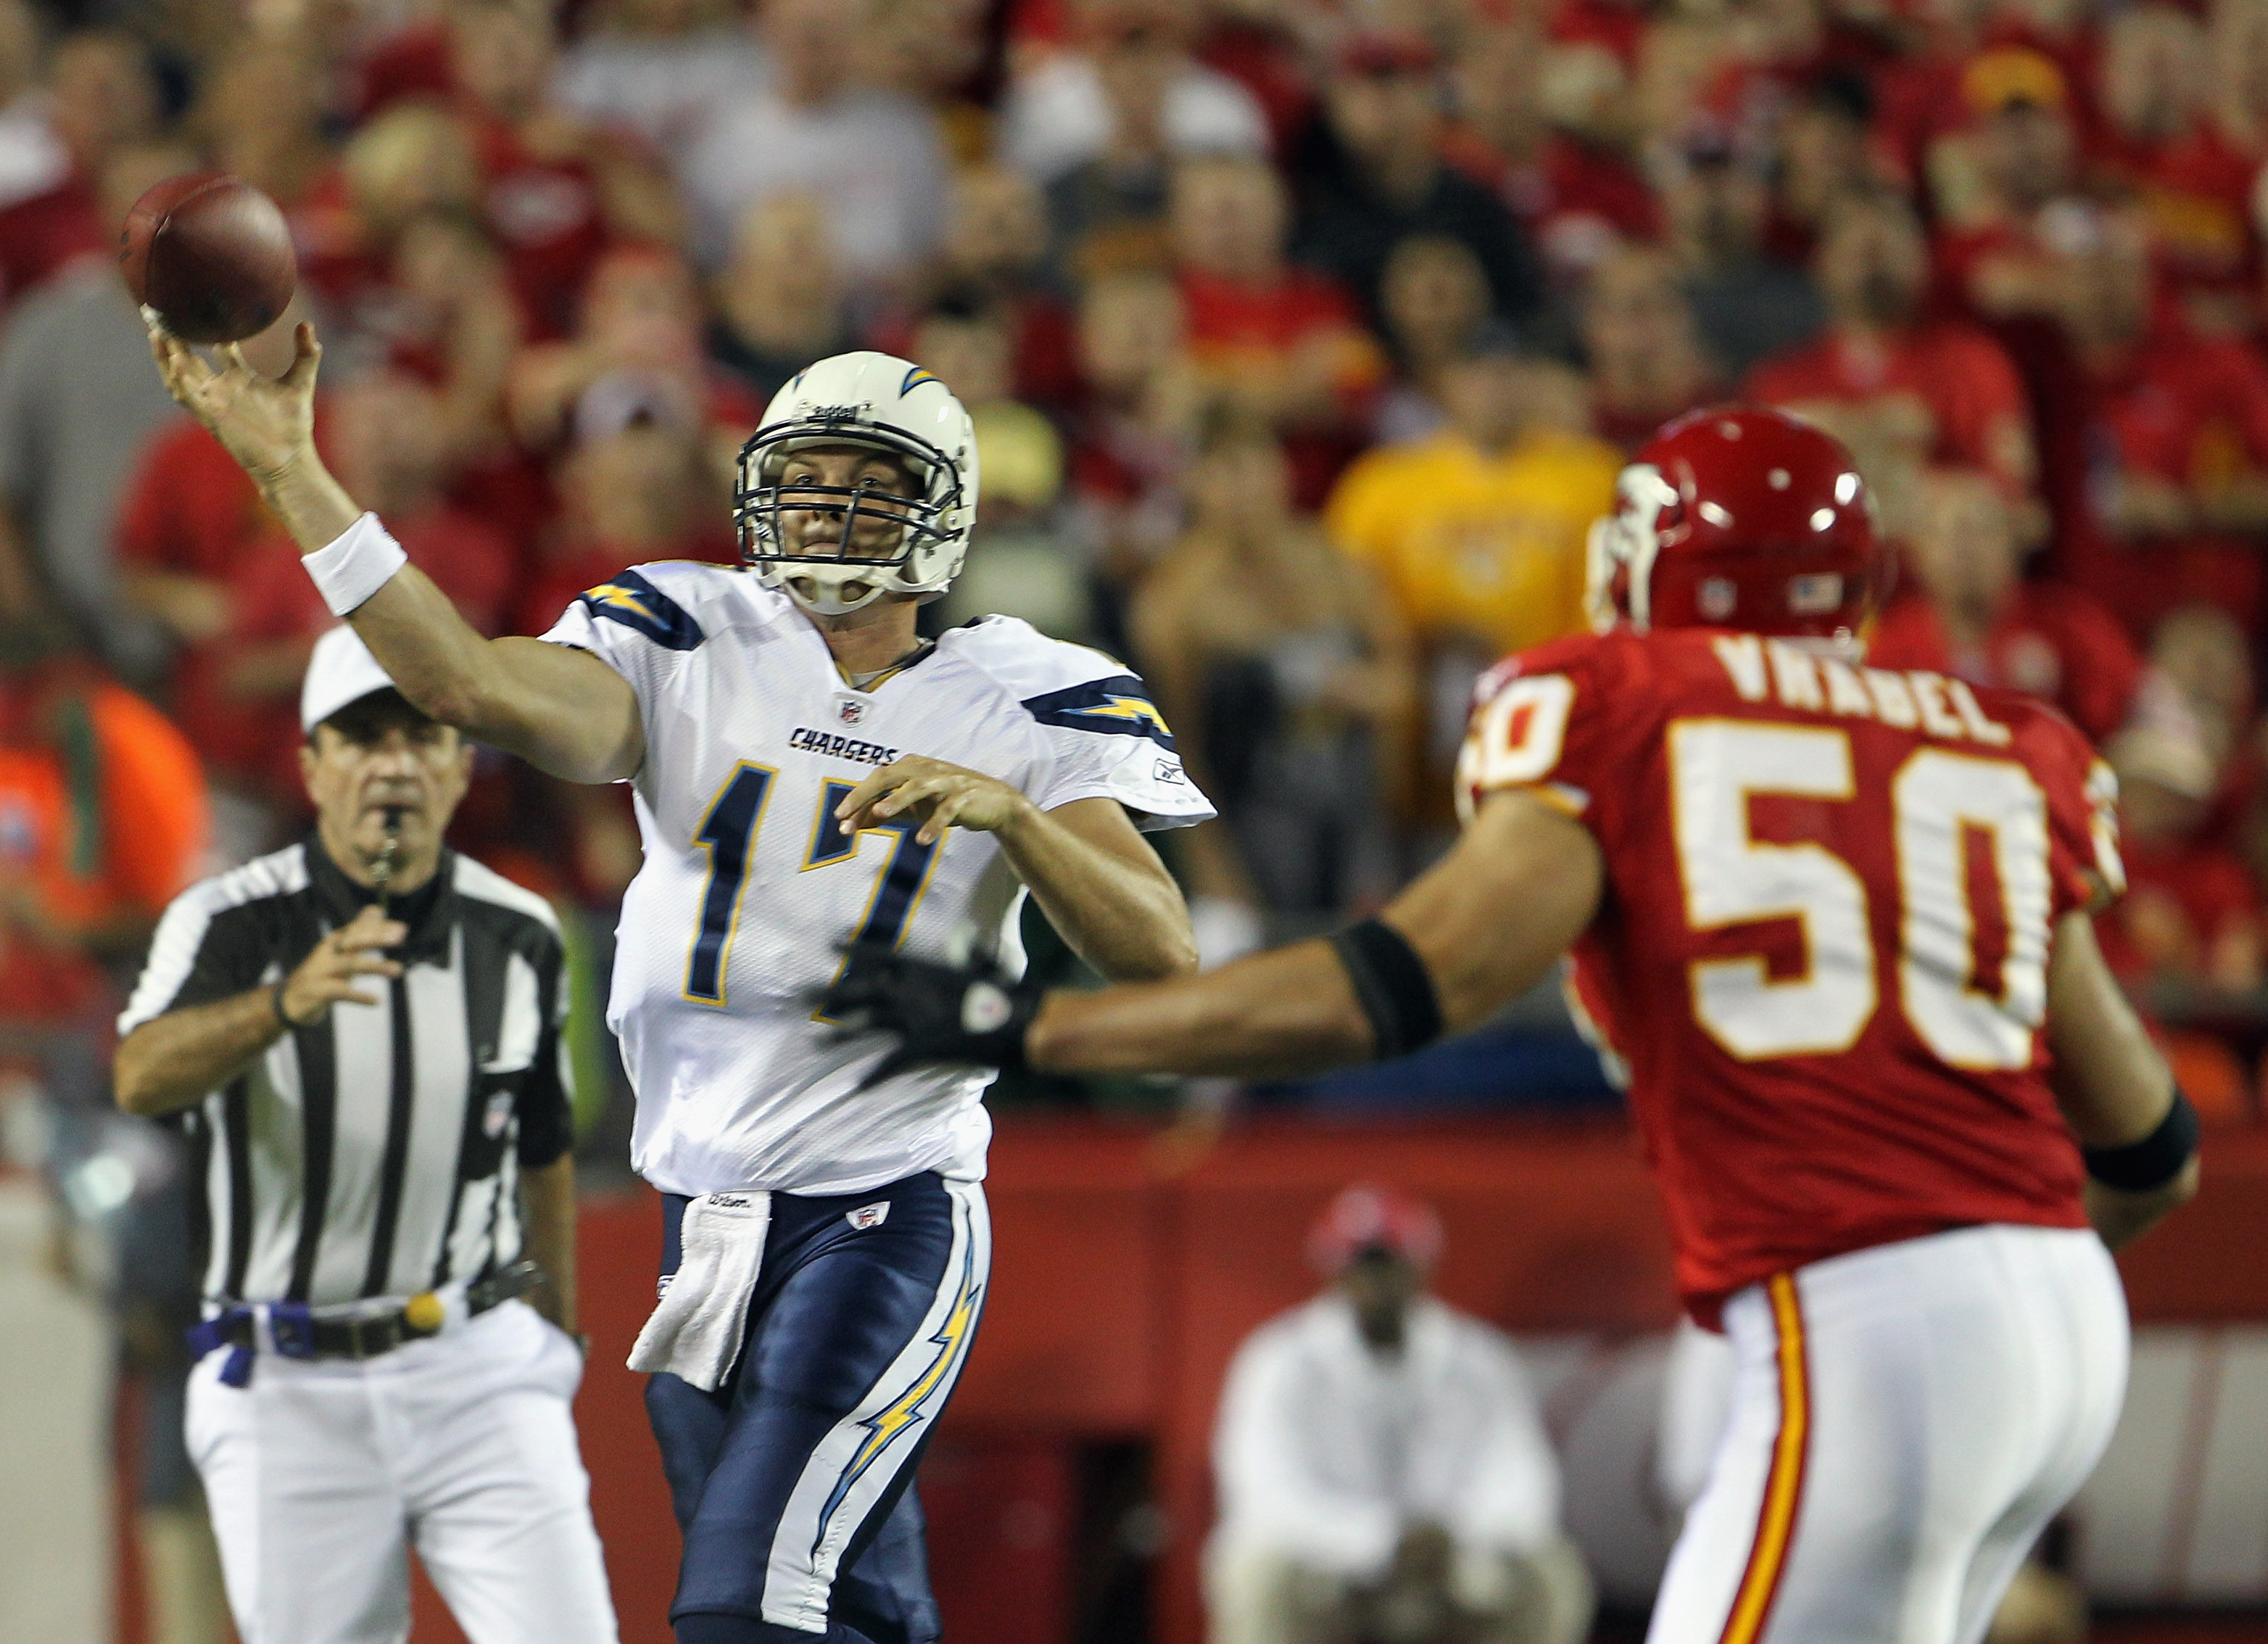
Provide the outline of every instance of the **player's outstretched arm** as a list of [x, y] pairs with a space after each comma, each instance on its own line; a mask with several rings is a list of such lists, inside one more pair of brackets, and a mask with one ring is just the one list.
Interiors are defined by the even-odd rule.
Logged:
[[[1206, 975], [1163, 983], [1049, 996], [1026, 1036], [1026, 1058], [1036, 1069], [1065, 1073], [1155, 1072], [1280, 1077], [1366, 1059], [1378, 1051], [1378, 1038], [1338, 948], [1316, 940], [1258, 955]], [[1509, 793], [1489, 799], [1453, 852], [1405, 890], [1382, 916], [1423, 962], [1447, 1032], [1470, 1028], [1542, 980], [1594, 917], [1603, 892], [1603, 864], [1594, 839], [1580, 823], [1530, 793]]]
[[2050, 967], [2047, 1026], [2051, 1079], [2064, 1114], [2087, 1156], [2088, 1212], [2095, 1229], [2113, 1250], [2125, 1244], [2195, 1195], [2198, 1176], [2194, 1124], [2168, 1067], [2103, 962], [2088, 914], [2073, 911], [2057, 928]]
[[[643, 725], [628, 682], [593, 655], [526, 638], [487, 639], [465, 622], [450, 600], [423, 572], [405, 564], [353, 610], [348, 618], [407, 698], [432, 717], [565, 779], [601, 783], [633, 775], [643, 760]], [[312, 327], [302, 322], [296, 332], [294, 364], [280, 380], [255, 372], [234, 343], [220, 349], [217, 370], [178, 339], [153, 328], [151, 341], [159, 371], [174, 398], [200, 419], [245, 470], [305, 556], [329, 548], [354, 527], [363, 512], [320, 461], [313, 439], [313, 394], [321, 351]]]

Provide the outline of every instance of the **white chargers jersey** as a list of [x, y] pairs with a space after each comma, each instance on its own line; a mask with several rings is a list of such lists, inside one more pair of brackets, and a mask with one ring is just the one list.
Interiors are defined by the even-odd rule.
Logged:
[[1044, 811], [1095, 796], [1120, 800], [1145, 829], [1191, 824], [1214, 814], [1190, 781], [1143, 683], [1106, 654], [1045, 638], [1022, 621], [995, 616], [947, 632], [922, 660], [860, 692], [845, 683], [818, 630], [786, 597], [727, 567], [681, 561], [639, 566], [580, 596], [544, 638], [593, 652], [625, 676], [640, 701], [647, 753], [633, 784], [645, 857], [623, 901], [608, 1014], [637, 1095], [633, 1166], [659, 1189], [684, 1194], [760, 1189], [815, 1195], [852, 1192], [932, 1168], [963, 1179], [982, 1176], [990, 1122], [980, 1102], [988, 1072], [913, 1069], [860, 1089], [887, 1047], [846, 1037], [814, 1015], [807, 996], [836, 975], [850, 941], [885, 940], [940, 960], [992, 951], [1013, 971], [1023, 960], [1013, 926], [1023, 890], [992, 835], [954, 828], [932, 847], [916, 844], [910, 821], [844, 836], [832, 817], [842, 799], [878, 765], [916, 753], [980, 771], [1016, 786]]

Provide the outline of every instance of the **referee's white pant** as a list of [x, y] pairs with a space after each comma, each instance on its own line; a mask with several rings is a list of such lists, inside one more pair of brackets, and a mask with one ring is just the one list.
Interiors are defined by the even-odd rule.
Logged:
[[2091, 1231], [1991, 1225], [1899, 1242], [1816, 1263], [1736, 1294], [1723, 1316], [1734, 1361], [1730, 1418], [1656, 1597], [1650, 1644], [1977, 1644], [2014, 1572], [2048, 1522], [2085, 1481], [2110, 1441], [2123, 1400], [2130, 1345], [2124, 1295], [2110, 1257]]
[[240, 1644], [402, 1644], [409, 1627], [407, 1550], [413, 1537], [420, 1559], [472, 1644], [616, 1644], [616, 1627], [570, 1408], [583, 1368], [571, 1340], [515, 1300], [439, 1335], [368, 1360], [298, 1360], [261, 1353], [247, 1389], [219, 1382], [226, 1350], [208, 1353], [190, 1378], [186, 1434], [206, 1493]]

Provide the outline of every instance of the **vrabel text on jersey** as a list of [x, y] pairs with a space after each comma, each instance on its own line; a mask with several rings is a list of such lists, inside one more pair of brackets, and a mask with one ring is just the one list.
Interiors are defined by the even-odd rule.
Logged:
[[1933, 736], [1975, 741], [1996, 747], [2007, 746], [2013, 736], [2009, 727], [1989, 718], [1967, 683], [1924, 670], [1896, 672], [1863, 667], [1815, 653], [1793, 644], [1750, 635], [1719, 635], [1712, 642], [1715, 652], [1743, 701], [1762, 702], [1774, 696], [1783, 707], [1874, 719], [1898, 729], [1918, 729]]

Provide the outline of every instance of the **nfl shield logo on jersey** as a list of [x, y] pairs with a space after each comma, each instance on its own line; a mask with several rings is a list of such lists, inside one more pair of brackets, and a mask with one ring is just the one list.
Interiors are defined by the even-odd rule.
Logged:
[[867, 712], [867, 704], [863, 701], [854, 697], [844, 697], [837, 698], [836, 706], [839, 719], [846, 725], [856, 725], [863, 721]]
[[846, 1213], [846, 1220], [854, 1230], [868, 1230], [881, 1224], [887, 1217], [890, 1208], [889, 1201], [879, 1201]]

